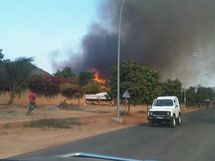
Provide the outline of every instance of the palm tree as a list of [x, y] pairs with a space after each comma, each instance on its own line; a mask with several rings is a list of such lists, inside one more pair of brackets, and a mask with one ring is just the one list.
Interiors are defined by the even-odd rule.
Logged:
[[33, 58], [29, 58], [22, 57], [18, 58], [14, 61], [10, 61], [10, 60], [3, 61], [3, 66], [2, 70], [3, 76], [2, 78], [5, 86], [8, 88], [9, 92], [9, 99], [8, 104], [9, 110], [12, 106], [13, 108], [13, 101], [15, 97], [28, 87], [28, 83], [31, 77], [32, 66], [31, 62], [33, 61]]

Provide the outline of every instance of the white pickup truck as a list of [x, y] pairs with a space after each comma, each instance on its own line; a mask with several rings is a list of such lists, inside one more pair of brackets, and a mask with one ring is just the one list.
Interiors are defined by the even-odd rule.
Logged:
[[180, 105], [177, 97], [175, 96], [162, 96], [160, 97], [156, 97], [158, 98], [153, 101], [152, 108], [149, 110], [148, 115], [148, 122], [149, 126], [153, 126], [154, 123], [164, 123], [162, 122], [168, 123], [172, 126], [170, 127], [175, 127], [177, 124], [180, 125], [182, 121], [181, 118]]

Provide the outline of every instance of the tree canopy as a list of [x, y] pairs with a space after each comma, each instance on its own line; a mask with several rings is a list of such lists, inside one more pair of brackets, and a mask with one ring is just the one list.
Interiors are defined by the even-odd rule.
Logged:
[[19, 94], [28, 87], [28, 82], [30, 81], [31, 75], [32, 66], [31, 62], [33, 61], [33, 58], [29, 58], [21, 57], [13, 61], [8, 60], [4, 60], [1, 64], [1, 73], [4, 73], [2, 74], [1, 75], [1, 84], [6, 88], [7, 88], [10, 94], [10, 98], [8, 104], [10, 106], [12, 106], [13, 102], [13, 100], [17, 94]]
[[162, 83], [162, 95], [167, 96], [177, 96], [179, 99], [180, 100], [182, 101], [182, 82], [181, 84], [180, 80], [176, 79], [174, 80], [168, 79], [168, 80]]
[[[160, 94], [161, 90], [160, 84], [159, 81], [159, 74], [155, 71], [147, 67], [145, 67], [141, 65], [134, 61], [134, 60], [131, 59], [129, 60], [121, 63], [120, 68], [120, 96], [122, 96], [125, 91], [128, 90], [131, 96], [130, 101], [133, 104], [151, 104], [152, 100]], [[110, 88], [111, 88], [110, 92], [114, 98], [115, 96], [116, 98], [117, 90], [117, 79], [116, 74], [117, 76], [117, 70], [115, 66], [112, 71], [112, 76], [110, 82]]]
[[92, 81], [94, 77], [93, 73], [90, 71], [84, 71], [80, 73], [79, 76], [79, 84], [82, 86], [86, 85], [91, 82], [92, 82]]
[[70, 67], [65, 67], [61, 70], [59, 70], [53, 75], [56, 76], [61, 76], [65, 78], [74, 78], [77, 76], [75, 74]]
[[3, 60], [4, 56], [2, 53], [2, 49], [0, 49], [0, 61]]
[[186, 90], [187, 104], [188, 106], [192, 105], [191, 106], [199, 104], [198, 105], [206, 104], [204, 103], [207, 101], [213, 101], [215, 100], [214, 96], [215, 98], [215, 93], [213, 89], [214, 88], [207, 87], [203, 87], [199, 86], [197, 87], [190, 87], [188, 88], [190, 89]]

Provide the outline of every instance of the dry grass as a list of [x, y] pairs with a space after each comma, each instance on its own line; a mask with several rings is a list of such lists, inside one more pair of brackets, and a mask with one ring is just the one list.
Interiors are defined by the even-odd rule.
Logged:
[[[68, 99], [63, 96], [59, 94], [53, 97], [47, 97], [41, 96], [37, 96], [37, 103], [39, 106], [48, 105], [55, 105], [59, 104], [65, 100], [69, 104], [79, 104], [83, 105], [85, 100], [83, 99], [85, 98], [77, 99]], [[26, 106], [28, 103], [28, 91], [25, 92], [24, 92], [19, 96], [15, 97], [14, 102], [15, 105], [20, 106]], [[8, 93], [4, 93], [0, 94], [0, 104], [7, 104], [9, 97]]]

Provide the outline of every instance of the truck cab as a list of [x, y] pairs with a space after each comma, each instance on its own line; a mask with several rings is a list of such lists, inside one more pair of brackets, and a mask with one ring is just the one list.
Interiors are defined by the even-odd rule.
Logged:
[[174, 127], [181, 124], [181, 114], [179, 101], [177, 97], [175, 96], [160, 96], [162, 97], [158, 97], [153, 101], [152, 108], [149, 110], [148, 115], [148, 123], [151, 127], [154, 123], [167, 123]]

